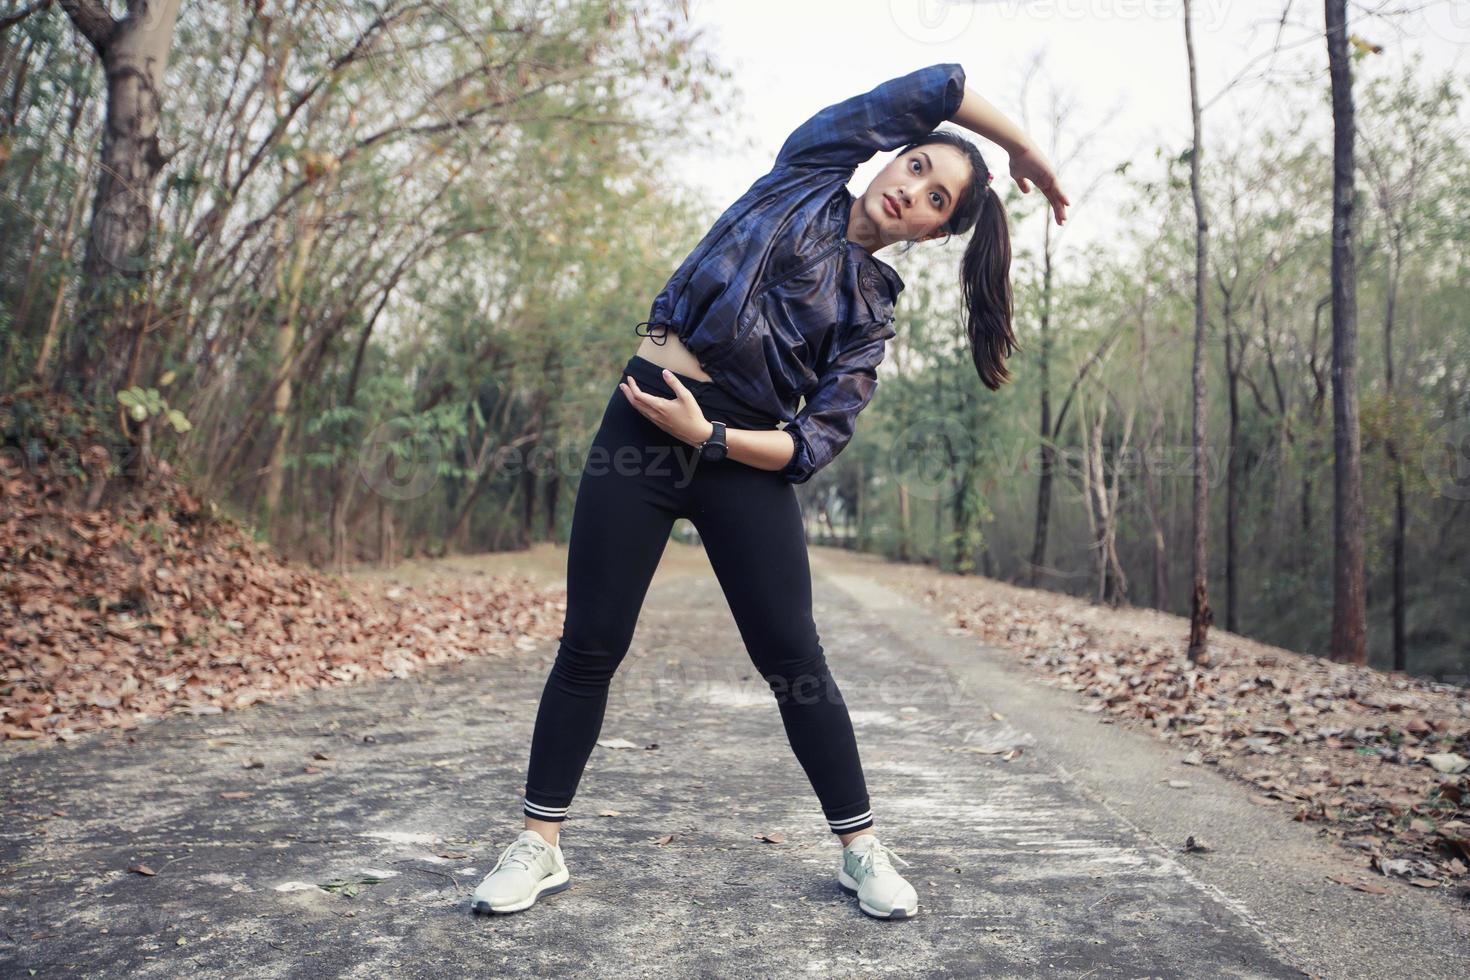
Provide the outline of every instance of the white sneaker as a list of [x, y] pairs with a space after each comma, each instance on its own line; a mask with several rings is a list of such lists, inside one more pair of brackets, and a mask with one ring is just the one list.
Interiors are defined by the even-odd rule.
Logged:
[[472, 896], [471, 909], [474, 913], [508, 913], [528, 909], [541, 895], [557, 893], [570, 887], [569, 875], [559, 844], [549, 844], [537, 831], [526, 829], [503, 851], [496, 864], [478, 886]]
[[845, 890], [857, 896], [860, 909], [869, 916], [887, 919], [904, 919], [918, 914], [918, 900], [916, 891], [909, 882], [900, 875], [890, 862], [894, 859], [905, 866], [911, 866], [872, 834], [864, 834], [853, 839], [843, 850], [843, 861], [838, 873], [839, 884]]

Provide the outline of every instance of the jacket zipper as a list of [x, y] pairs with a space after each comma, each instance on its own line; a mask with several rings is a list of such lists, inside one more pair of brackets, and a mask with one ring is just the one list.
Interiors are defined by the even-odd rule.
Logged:
[[737, 331], [732, 339], [708, 355], [712, 359], [721, 356], [740, 342], [747, 335], [759, 313], [760, 301], [769, 291], [818, 264], [832, 254], [845, 242], [839, 235], [834, 242], [826, 246], [816, 255], [772, 281], [765, 283], [746, 300], [751, 310], [748, 323], [737, 325]]

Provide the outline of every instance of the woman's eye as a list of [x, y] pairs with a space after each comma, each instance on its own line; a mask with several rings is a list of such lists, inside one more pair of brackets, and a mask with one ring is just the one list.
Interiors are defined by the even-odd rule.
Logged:
[[938, 209], [942, 207], [943, 201], [942, 196], [937, 193], [939, 192], [933, 192], [931, 199], [933, 202], [935, 208]]
[[918, 167], [921, 165], [918, 159], [912, 159], [911, 162], [911, 166]]

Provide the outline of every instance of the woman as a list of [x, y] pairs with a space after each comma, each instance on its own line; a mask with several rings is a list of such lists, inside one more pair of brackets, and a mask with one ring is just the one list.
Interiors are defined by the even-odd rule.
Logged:
[[[750, 656], [776, 697], [787, 736], [844, 851], [837, 879], [870, 917], [907, 918], [917, 913], [916, 890], [893, 868], [898, 856], [878, 840], [849, 712], [825, 661], [812, 616], [811, 577], [795, 483], [805, 482], [843, 450], [874, 390], [902, 279], [873, 253], [897, 241], [914, 242], [974, 230], [960, 265], [968, 333], [979, 378], [992, 391], [1009, 379], [1004, 360], [1013, 352], [1008, 224], [981, 153], [967, 138], [934, 128], [950, 119], [1004, 147], [1023, 193], [1032, 181], [1048, 197], [1060, 225], [1069, 204], [1044, 156], [1020, 130], [966, 85], [961, 65], [937, 63], [821, 110], [789, 135], [771, 170], [726, 210], [653, 301], [647, 332], [605, 410], [579, 484], [568, 550], [568, 605], [561, 643], [538, 707], [523, 801], [524, 829], [475, 891], [474, 911], [514, 912], [570, 885], [558, 835], [602, 723], [610, 681], [629, 647], [641, 606], [676, 517], [687, 517], [697, 529]], [[903, 148], [857, 199], [845, 188], [856, 167], [877, 151]]]

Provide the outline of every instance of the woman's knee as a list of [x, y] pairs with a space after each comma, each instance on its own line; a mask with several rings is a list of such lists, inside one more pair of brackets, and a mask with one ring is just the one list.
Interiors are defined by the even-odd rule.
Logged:
[[823, 652], [819, 649], [801, 656], [790, 658], [762, 669], [762, 675], [779, 702], [785, 703], [789, 701], [801, 704], [832, 699], [832, 691], [835, 685]]
[[578, 643], [569, 641], [563, 638], [551, 670], [552, 675], [564, 688], [580, 694], [595, 694], [608, 688], [627, 651], [627, 645], [612, 646]]

